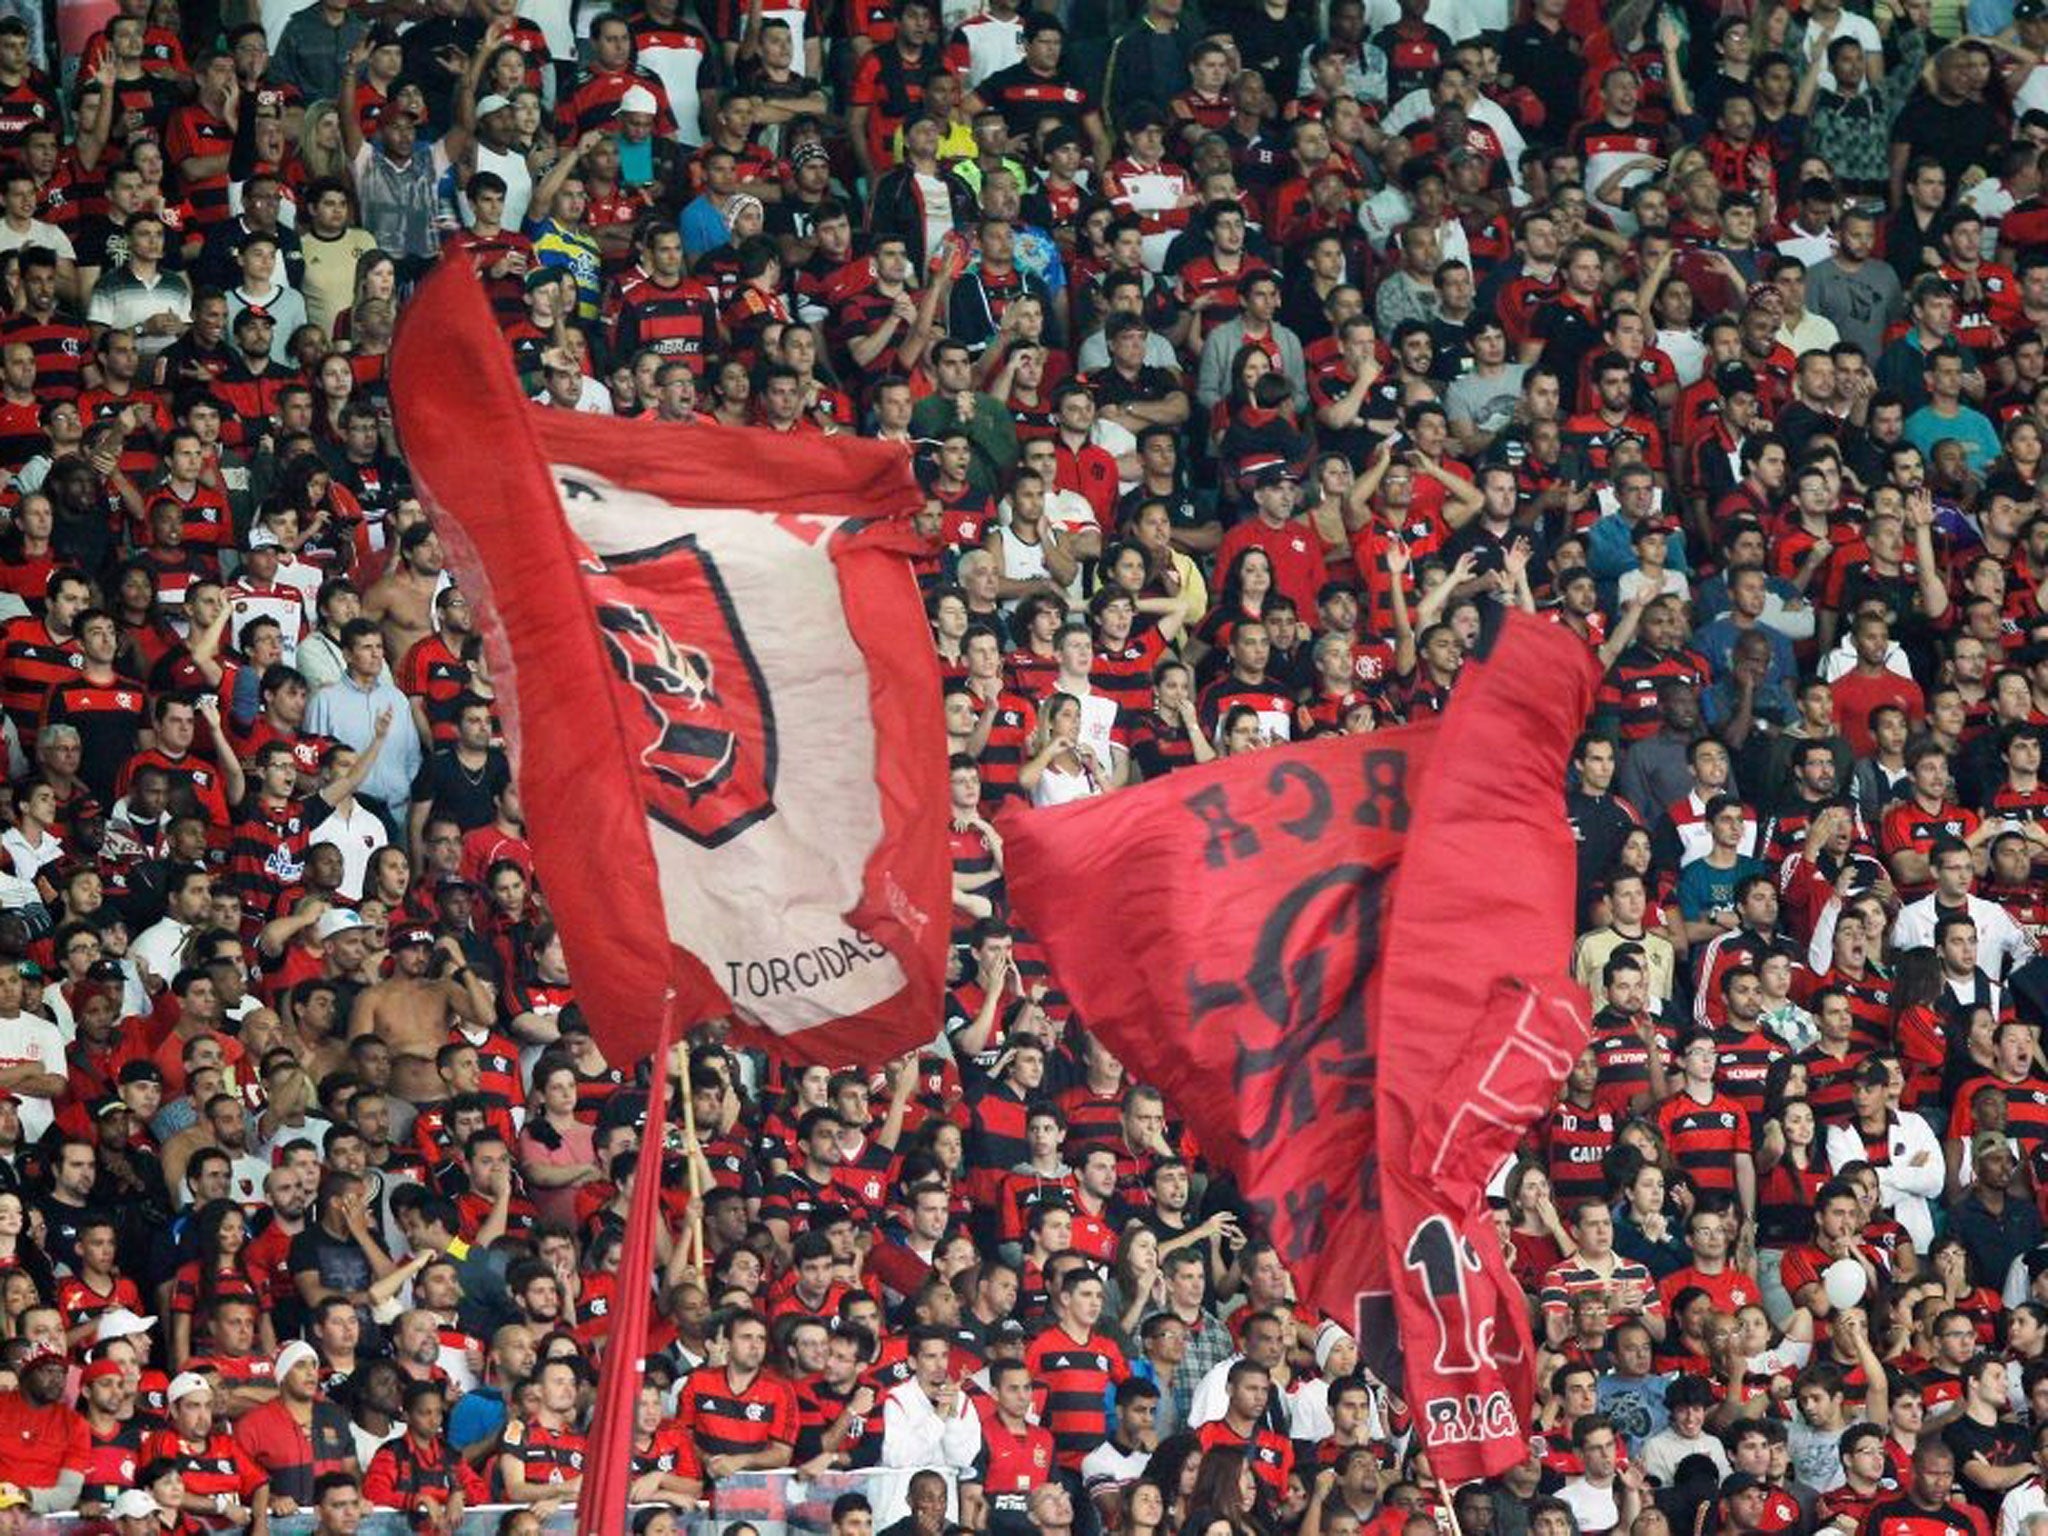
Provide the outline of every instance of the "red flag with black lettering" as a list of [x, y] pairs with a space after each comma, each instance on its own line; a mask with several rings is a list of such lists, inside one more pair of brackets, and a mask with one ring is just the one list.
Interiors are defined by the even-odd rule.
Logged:
[[1562, 812], [1565, 768], [1601, 673], [1585, 645], [1560, 627], [1512, 613], [1489, 657], [1473, 666], [1441, 724], [1426, 791], [1415, 798], [1406, 855], [1394, 886], [1374, 1011], [1379, 1028], [1377, 1145], [1384, 1238], [1409, 1404], [1434, 1474], [1452, 1483], [1498, 1474], [1525, 1459], [1536, 1355], [1522, 1290], [1509, 1271], [1484, 1189], [1530, 1127], [1547, 1114], [1588, 1036], [1585, 993], [1565, 974], [1574, 932], [1576, 849]]
[[1052, 968], [1085, 1024], [1104, 1038], [1135, 1079], [1158, 1086], [1188, 1123], [1206, 1156], [1232, 1173], [1306, 1298], [1349, 1321], [1360, 1290], [1385, 1291], [1374, 1168], [1373, 1045], [1365, 987], [1380, 950], [1386, 888], [1403, 848], [1413, 790], [1439, 728], [1432, 723], [1239, 756], [1096, 799], [1004, 817], [1005, 875], [1016, 911], [1049, 951]]
[[[1136, 1079], [1159, 1085], [1212, 1160], [1229, 1170], [1308, 1301], [1358, 1329], [1369, 1352], [1391, 1353], [1398, 1312], [1405, 1384], [1417, 1411], [1455, 1395], [1459, 1412], [1425, 1428], [1435, 1470], [1455, 1481], [1521, 1461], [1533, 1355], [1526, 1317], [1493, 1311], [1492, 1267], [1472, 1254], [1472, 1233], [1489, 1230], [1483, 1188], [1514, 1139], [1555, 1100], [1571, 1031], [1584, 1040], [1583, 994], [1575, 1011], [1561, 971], [1570, 943], [1573, 858], [1562, 812], [1562, 768], [1598, 674], [1583, 646], [1556, 627], [1513, 614], [1440, 721], [1241, 756], [1106, 797], [1004, 818], [1006, 876], [1018, 914], [1040, 939], [1081, 1020], [1108, 1043]], [[1535, 1022], [1489, 1005], [1497, 980], [1522, 967], [1560, 983]], [[1439, 908], [1465, 915], [1454, 948], [1398, 953], [1402, 900], [1413, 890], [1419, 923], [1440, 924]], [[1418, 1202], [1408, 1138], [1429, 1134], [1442, 1193]], [[1446, 751], [1476, 754], [1455, 778], [1450, 811], [1433, 810]], [[1440, 1075], [1429, 1083], [1416, 1074], [1418, 1036]], [[1442, 1149], [1447, 1124], [1470, 1145]], [[1474, 777], [1500, 804], [1474, 803]], [[1498, 931], [1489, 919], [1497, 906], [1515, 917]], [[1391, 975], [1401, 989], [1390, 1012], [1384, 991]], [[1474, 1075], [1505, 1052], [1507, 1067]], [[1503, 979], [1506, 997], [1531, 991]], [[1448, 1264], [1430, 1246], [1447, 1237]], [[1404, 1182], [1391, 1194], [1390, 1160]]]
[[673, 986], [678, 1027], [730, 1017], [746, 1041], [789, 1059], [868, 1065], [929, 1043], [942, 998], [950, 897], [940, 680], [910, 563], [919, 490], [901, 448], [855, 438], [624, 420], [534, 406], [520, 396], [505, 345], [474, 275], [461, 266], [431, 276], [399, 334], [393, 362], [394, 403], [418, 484], [482, 630], [530, 835], [586, 1017], [610, 1060], [630, 1064], [653, 1048], [664, 992]]

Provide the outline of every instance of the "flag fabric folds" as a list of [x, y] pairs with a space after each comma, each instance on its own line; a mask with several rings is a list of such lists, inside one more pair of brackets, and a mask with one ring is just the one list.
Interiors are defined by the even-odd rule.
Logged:
[[1018, 915], [1043, 942], [1081, 1021], [1105, 1039], [1134, 1076], [1167, 1092], [1207, 1157], [1231, 1173], [1309, 1302], [1360, 1330], [1368, 1350], [1400, 1331], [1410, 1400], [1437, 1473], [1455, 1481], [1522, 1460], [1534, 1354], [1518, 1291], [1489, 1288], [1506, 1275], [1482, 1192], [1519, 1135], [1548, 1107], [1585, 1033], [1584, 1000], [1562, 977], [1570, 940], [1574, 860], [1562, 812], [1563, 768], [1599, 673], [1583, 645], [1554, 626], [1511, 613], [1487, 659], [1474, 664], [1443, 720], [1239, 756], [1100, 799], [1005, 817], [1006, 877]]
[[1359, 1286], [1385, 1290], [1373, 1169], [1375, 1048], [1365, 985], [1380, 954], [1387, 889], [1402, 850], [1414, 792], [1439, 730], [1435, 722], [1231, 758], [1100, 798], [1003, 818], [1006, 878], [1017, 913], [1044, 945], [1080, 1020], [1106, 1040], [1135, 1079], [1160, 1087], [1184, 1117], [1205, 1155], [1232, 1173], [1305, 1296], [1348, 1321]]
[[678, 1027], [730, 1016], [743, 1040], [791, 1060], [870, 1064], [929, 1042], [941, 1006], [950, 898], [940, 681], [908, 555], [919, 492], [901, 448], [855, 439], [630, 421], [532, 406], [523, 398], [479, 284], [464, 268], [443, 268], [413, 310], [435, 318], [400, 330], [392, 366], [398, 419], [424, 500], [480, 620], [534, 852], [592, 1030], [611, 1060], [636, 1061], [654, 1046], [664, 992], [674, 986]]
[[1583, 641], [1539, 619], [1512, 613], [1492, 652], [1462, 683], [1442, 724], [1426, 792], [1416, 797], [1406, 853], [1394, 889], [1377, 989], [1380, 1199], [1409, 1403], [1434, 1473], [1452, 1483], [1497, 1474], [1527, 1457], [1526, 1413], [1533, 1396], [1536, 1354], [1521, 1288], [1512, 1277], [1485, 1196], [1486, 1185], [1530, 1127], [1547, 1114], [1588, 1037], [1585, 994], [1565, 973], [1574, 933], [1576, 847], [1563, 815], [1565, 767], [1601, 673]]

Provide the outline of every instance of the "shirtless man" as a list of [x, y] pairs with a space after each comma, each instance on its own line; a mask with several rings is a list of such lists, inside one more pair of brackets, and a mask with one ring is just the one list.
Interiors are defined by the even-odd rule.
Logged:
[[408, 527], [399, 539], [399, 561], [362, 596], [362, 615], [378, 622], [383, 629], [387, 658], [403, 658], [413, 645], [434, 631], [434, 600], [446, 581], [444, 553], [439, 538], [429, 523], [423, 521]]
[[[297, 1053], [317, 1081], [347, 1066], [348, 1048], [335, 1032], [337, 991], [330, 978], [322, 977], [301, 985], [289, 1007], [291, 1018], [286, 1037], [287, 1045]], [[359, 924], [347, 930], [357, 936], [355, 946], [360, 962], [365, 953]], [[366, 975], [358, 978], [350, 974], [350, 979], [360, 979], [365, 988], [376, 979]], [[338, 947], [331, 937], [326, 946], [331, 957]]]
[[[448, 1095], [435, 1063], [436, 1054], [448, 1042], [454, 1019], [485, 1029], [495, 1021], [495, 999], [481, 978], [467, 965], [457, 940], [446, 935], [436, 941], [431, 929], [423, 924], [398, 927], [390, 937], [394, 975], [363, 992], [352, 1007], [349, 1039], [374, 1034], [388, 1046], [392, 1060], [390, 1091], [417, 1106], [439, 1101]], [[430, 958], [437, 948], [450, 955], [452, 969], [440, 980], [427, 977]]]

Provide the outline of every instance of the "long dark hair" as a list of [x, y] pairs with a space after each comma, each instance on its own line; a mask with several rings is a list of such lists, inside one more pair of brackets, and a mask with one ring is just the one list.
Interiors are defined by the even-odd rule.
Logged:
[[[229, 1216], [241, 1219], [244, 1225], [244, 1251], [248, 1241], [247, 1218], [241, 1206], [231, 1199], [214, 1199], [202, 1204], [192, 1220], [193, 1238], [198, 1272], [198, 1296], [202, 1307], [219, 1293], [221, 1260], [221, 1232]], [[246, 1281], [244, 1266], [238, 1256], [232, 1275]]]

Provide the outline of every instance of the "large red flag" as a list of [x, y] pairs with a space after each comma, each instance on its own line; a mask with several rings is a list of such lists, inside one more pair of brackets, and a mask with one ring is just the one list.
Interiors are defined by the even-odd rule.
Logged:
[[950, 899], [942, 717], [936, 663], [906, 555], [919, 491], [900, 448], [847, 438], [635, 422], [532, 406], [519, 394], [506, 343], [471, 272], [458, 266], [429, 278], [393, 351], [393, 398], [415, 477], [481, 624], [535, 854], [591, 1028], [613, 1061], [636, 1061], [653, 1047], [665, 989], [674, 985], [678, 1026], [731, 1016], [747, 1039], [789, 1059], [873, 1063], [929, 1042], [940, 1007]]
[[1451, 1483], [1497, 1474], [1527, 1458], [1528, 1438], [1518, 1424], [1532, 1401], [1536, 1355], [1523, 1292], [1510, 1273], [1485, 1196], [1486, 1185], [1529, 1128], [1548, 1112], [1588, 1036], [1585, 993], [1564, 973], [1574, 931], [1576, 849], [1562, 812], [1565, 766], [1601, 673], [1584, 644], [1554, 624], [1512, 613], [1489, 658], [1473, 665], [1443, 722], [1426, 792], [1416, 799], [1409, 846], [1394, 888], [1374, 1011], [1380, 1027], [1378, 1152], [1384, 1236], [1410, 1404], [1434, 1474]]
[[[1526, 1453], [1515, 1419], [1529, 1407], [1529, 1332], [1518, 1290], [1483, 1293], [1505, 1309], [1479, 1311], [1480, 1285], [1458, 1288], [1473, 1233], [1487, 1231], [1483, 1187], [1519, 1134], [1548, 1108], [1584, 1030], [1583, 1006], [1544, 1006], [1538, 1023], [1487, 1006], [1495, 977], [1518, 967], [1559, 974], [1570, 943], [1573, 861], [1562, 813], [1562, 766], [1598, 675], [1582, 645], [1552, 626], [1511, 614], [1493, 652], [1461, 685], [1445, 721], [1315, 742], [1227, 760], [1107, 797], [1005, 818], [1006, 876], [1018, 912], [1043, 942], [1081, 1020], [1110, 1044], [1134, 1075], [1163, 1088], [1213, 1160], [1232, 1173], [1308, 1300], [1357, 1328], [1369, 1352], [1389, 1356], [1398, 1324], [1410, 1397], [1425, 1414], [1452, 1395], [1462, 1425], [1470, 1398], [1486, 1430], [1461, 1442], [1425, 1423], [1436, 1471], [1464, 1478], [1475, 1454], [1496, 1470]], [[1456, 938], [1397, 938], [1402, 901], [1423, 890], [1468, 923]], [[1470, 1141], [1431, 1150], [1443, 1191], [1418, 1206], [1405, 1140], [1440, 1129], [1464, 1106], [1453, 1130]], [[1464, 1356], [1437, 1348], [1435, 1322], [1463, 1300], [1482, 1372], [1468, 1381]], [[1446, 811], [1434, 807], [1451, 751], [1465, 758]], [[1453, 1275], [1435, 1313], [1416, 1272]], [[1433, 1259], [1434, 1220], [1448, 1223], [1452, 1270]], [[1418, 1111], [1449, 1084], [1461, 1090], [1421, 1123]], [[1503, 1052], [1515, 1070], [1474, 1076]], [[1435, 1066], [1419, 1073], [1417, 1044]]]
[[1159, 1086], [1192, 1129], [1205, 1155], [1232, 1173], [1306, 1297], [1348, 1322], [1362, 1292], [1387, 1289], [1370, 1150], [1374, 1144], [1373, 1035], [1365, 987], [1381, 948], [1384, 897], [1409, 824], [1411, 799], [1438, 730], [1434, 723], [1244, 755], [1100, 798], [1004, 817], [1006, 879], [1017, 911], [1050, 953], [1052, 968], [1088, 1028], [1103, 1036], [1136, 1079]]

